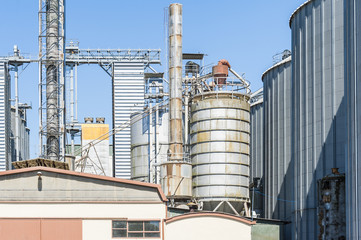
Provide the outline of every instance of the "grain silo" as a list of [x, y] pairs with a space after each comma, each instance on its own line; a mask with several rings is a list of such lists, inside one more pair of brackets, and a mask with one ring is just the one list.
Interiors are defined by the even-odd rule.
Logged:
[[295, 178], [294, 185], [294, 234], [299, 239], [316, 239], [321, 236], [319, 220], [317, 214], [317, 209], [319, 205], [317, 187], [317, 181], [330, 174], [332, 168], [339, 168], [340, 173], [345, 173], [346, 145], [347, 138], [346, 117], [346, 110], [344, 74], [344, 0], [335, 1], [329, 0], [313, 0], [307, 2], [297, 9], [291, 17], [290, 24], [292, 31], [292, 105], [293, 112], [291, 124], [292, 140], [291, 144]]
[[[293, 197], [293, 166], [291, 162], [291, 112], [292, 108], [291, 101], [291, 81], [292, 76], [291, 67], [291, 56], [285, 56], [283, 60], [274, 65], [265, 72], [262, 77], [264, 89], [264, 112], [265, 116], [264, 120], [265, 148], [264, 146], [265, 156], [264, 174], [265, 210], [265, 217], [287, 221], [292, 221]], [[290, 230], [290, 225], [285, 225], [286, 230]], [[289, 231], [287, 234], [291, 234]]]
[[[190, 153], [192, 162], [193, 180], [193, 195], [203, 206], [203, 210], [230, 212], [231, 213], [238, 213], [244, 208], [247, 215], [249, 214], [247, 204], [249, 201], [249, 158], [250, 124], [250, 113], [249, 94], [236, 91], [242, 88], [227, 78], [229, 63], [221, 60], [217, 66], [213, 68], [213, 81], [208, 84], [208, 91], [201, 91], [192, 97], [190, 127]], [[228, 63], [228, 66], [223, 64]]]
[[10, 149], [10, 134], [11, 124], [10, 107], [11, 109], [10, 102], [10, 80], [9, 67], [8, 62], [0, 61], [0, 120], [0, 132], [3, 134], [0, 134], [0, 171], [4, 171], [12, 169], [11, 161], [10, 160], [11, 156]]
[[361, 239], [361, 219], [360, 204], [361, 194], [358, 187], [361, 186], [360, 168], [361, 164], [361, 159], [360, 154], [361, 148], [360, 144], [361, 140], [360, 130], [361, 116], [361, 101], [360, 97], [361, 87], [361, 40], [360, 36], [361, 30], [361, 2], [358, 0], [345, 0], [345, 43], [346, 48], [345, 63], [345, 76], [347, 87], [346, 91], [347, 95], [348, 123], [348, 149], [346, 179], [346, 209], [347, 239]]
[[263, 87], [255, 92], [251, 95], [250, 104], [250, 116], [251, 120], [250, 127], [251, 127], [250, 132], [250, 180], [255, 185], [255, 189], [250, 189], [250, 192], [252, 201], [253, 211], [256, 212], [257, 216], [263, 217], [264, 205], [263, 187], [264, 183], [263, 174], [264, 176], [264, 116], [263, 93]]
[[159, 184], [160, 182], [159, 164], [167, 161], [167, 153], [169, 148], [168, 129], [169, 113], [162, 110], [148, 116], [148, 113], [136, 113], [132, 115], [131, 136], [131, 179], [139, 181], [155, 183]]

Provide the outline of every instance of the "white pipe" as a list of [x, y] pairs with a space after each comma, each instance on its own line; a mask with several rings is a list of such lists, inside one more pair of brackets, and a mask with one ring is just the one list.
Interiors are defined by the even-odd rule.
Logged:
[[71, 119], [71, 123], [74, 123], [74, 67], [72, 64], [70, 71], [70, 109]]
[[78, 85], [78, 80], [77, 65], [75, 65], [75, 87], [74, 85], [75, 89], [74, 87], [75, 95], [75, 104], [74, 102], [75, 106], [75, 121], [78, 122], [78, 97], [77, 93]]
[[246, 89], [248, 95], [251, 91], [250, 90], [250, 84], [242, 77], [236, 72], [231, 68], [229, 68], [229, 71], [233, 73], [240, 81], [241, 79], [241, 81], [244, 85]]
[[18, 88], [18, 66], [16, 63], [15, 68], [15, 74], [14, 72], [15, 80], [15, 145], [16, 161], [18, 161], [20, 160], [19, 151], [19, 113], [19, 107]]

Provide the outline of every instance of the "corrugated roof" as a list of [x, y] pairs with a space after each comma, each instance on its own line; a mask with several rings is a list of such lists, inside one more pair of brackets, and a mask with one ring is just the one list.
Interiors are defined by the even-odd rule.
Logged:
[[30, 167], [28, 168], [27, 168], [12, 170], [0, 172], [0, 177], [3, 176], [12, 175], [20, 173], [28, 172], [41, 171], [57, 173], [75, 176], [102, 180], [121, 183], [140, 186], [152, 188], [157, 189], [158, 192], [163, 202], [168, 201], [163, 192], [160, 185], [156, 184], [141, 182], [130, 180], [111, 177], [97, 175], [86, 173], [77, 172], [68, 170], [59, 169], [44, 167]]

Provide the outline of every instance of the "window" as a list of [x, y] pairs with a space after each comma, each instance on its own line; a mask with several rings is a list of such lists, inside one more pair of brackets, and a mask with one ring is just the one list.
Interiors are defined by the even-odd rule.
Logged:
[[113, 238], [159, 238], [160, 236], [160, 229], [159, 227], [160, 221], [122, 221], [114, 220], [112, 223], [112, 234]]

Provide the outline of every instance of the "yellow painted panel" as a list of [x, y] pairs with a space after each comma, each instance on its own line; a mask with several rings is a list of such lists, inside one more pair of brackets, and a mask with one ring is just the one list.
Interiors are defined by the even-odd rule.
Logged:
[[[96, 139], [101, 136], [109, 132], [109, 125], [107, 124], [82, 124], [82, 140], [92, 140]], [[105, 138], [101, 138], [104, 140], [108, 139], [108, 137], [103, 137]]]

